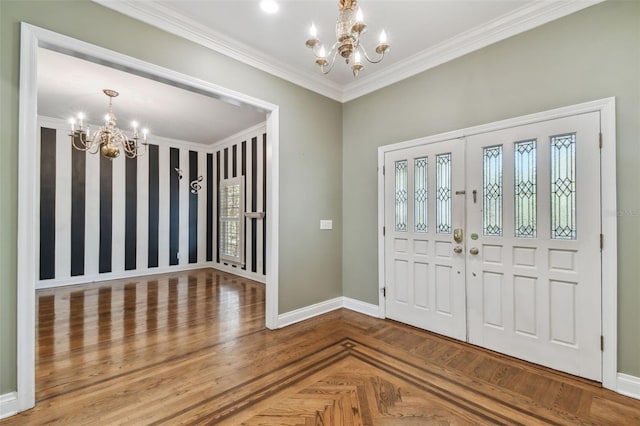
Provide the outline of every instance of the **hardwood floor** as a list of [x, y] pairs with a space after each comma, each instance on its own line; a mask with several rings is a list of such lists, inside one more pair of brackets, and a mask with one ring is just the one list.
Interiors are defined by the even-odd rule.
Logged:
[[605, 390], [597, 384], [486, 351], [391, 321], [379, 320], [342, 309], [274, 332], [264, 328], [264, 285], [213, 270], [198, 271], [38, 291], [37, 324], [36, 408], [1, 421], [2, 425], [80, 424], [103, 425], [203, 424], [294, 425], [557, 424], [640, 425], [640, 402]]

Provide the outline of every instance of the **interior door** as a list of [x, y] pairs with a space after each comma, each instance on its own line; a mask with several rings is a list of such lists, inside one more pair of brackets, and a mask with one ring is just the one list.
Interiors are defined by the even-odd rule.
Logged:
[[594, 380], [601, 381], [601, 301], [599, 113], [595, 112], [477, 135], [467, 139], [467, 279], [469, 342], [529, 361]]
[[454, 231], [464, 226], [464, 194], [455, 195], [464, 186], [464, 143], [460, 140], [452, 140], [386, 153], [385, 158], [385, 269], [386, 295], [386, 313], [387, 317], [461, 340], [466, 338], [465, 273], [465, 257], [462, 239], [458, 244], [454, 239]]

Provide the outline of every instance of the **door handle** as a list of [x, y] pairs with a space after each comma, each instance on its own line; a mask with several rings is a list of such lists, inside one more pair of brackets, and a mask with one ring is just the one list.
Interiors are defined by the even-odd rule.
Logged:
[[478, 255], [479, 253], [479, 249], [475, 247], [472, 247], [469, 251], [470, 254], [473, 255]]
[[458, 228], [454, 229], [453, 237], [455, 242], [459, 244], [463, 241], [463, 229], [461, 228]]
[[454, 253], [458, 254], [462, 253], [463, 249], [461, 246], [455, 246], [453, 250], [454, 252]]

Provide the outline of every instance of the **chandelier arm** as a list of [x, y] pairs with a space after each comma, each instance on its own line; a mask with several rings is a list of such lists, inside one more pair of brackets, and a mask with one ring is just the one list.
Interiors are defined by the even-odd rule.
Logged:
[[367, 53], [365, 48], [361, 45], [358, 45], [359, 50], [360, 49], [367, 61], [373, 64], [376, 64], [382, 61], [384, 58], [385, 52], [381, 53], [378, 59], [372, 60]]
[[[71, 133], [70, 134], [73, 146], [76, 150], [82, 151], [86, 151], [90, 148], [89, 147], [87, 143], [86, 134], [78, 131], [75, 131]], [[76, 138], [79, 142], [79, 144], [77, 143], [76, 142]], [[83, 139], [83, 133], [85, 136]]]
[[327, 74], [331, 71], [336, 61], [336, 59], [338, 51], [337, 49], [333, 50], [339, 43], [337, 43], [332, 47], [333, 53], [331, 57], [331, 60], [328, 67], [321, 65], [321, 72], [326, 75]]
[[[140, 144], [139, 145], [136, 139], [136, 157], [145, 155], [147, 152], [148, 147], [148, 143], [144, 142], [143, 142]], [[142, 146], [142, 150], [141, 151], [140, 146]]]
[[101, 145], [100, 143], [96, 143], [87, 148], [87, 152], [88, 152], [91, 154], [96, 154], [99, 152]]
[[312, 51], [316, 59], [325, 58], [325, 59], [332, 56], [334, 57], [337, 52], [337, 48], [340, 44], [339, 42], [335, 42], [328, 51], [325, 56], [321, 56], [316, 52], [320, 50], [320, 48], [318, 47], [314, 47]]

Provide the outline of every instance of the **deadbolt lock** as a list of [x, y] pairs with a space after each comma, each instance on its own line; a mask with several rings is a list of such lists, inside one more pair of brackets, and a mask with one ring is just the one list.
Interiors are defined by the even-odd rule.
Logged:
[[454, 230], [453, 237], [455, 242], [458, 243], [462, 243], [463, 239], [463, 229], [461, 228], [457, 228], [455, 229]]

